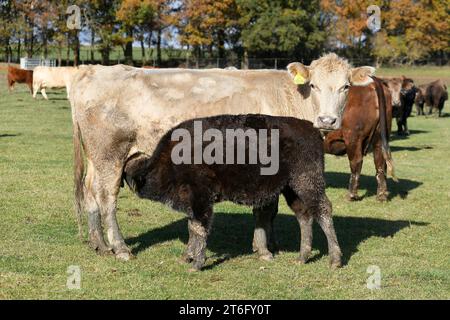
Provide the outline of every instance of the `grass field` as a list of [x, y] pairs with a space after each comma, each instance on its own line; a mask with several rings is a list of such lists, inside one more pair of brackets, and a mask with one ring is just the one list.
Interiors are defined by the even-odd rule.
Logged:
[[[120, 194], [118, 218], [127, 243], [132, 247], [137, 259], [123, 263], [112, 257], [97, 256], [86, 244], [79, 241], [73, 212], [71, 116], [70, 107], [63, 91], [50, 91], [48, 103], [40, 96], [34, 102], [24, 85], [19, 85], [12, 95], [6, 90], [4, 73], [0, 72], [0, 299], [34, 298], [41, 299], [112, 299], [121, 298], [154, 299], [367, 299], [450, 299], [450, 104], [445, 105], [446, 118], [411, 117], [410, 121], [411, 137], [402, 139], [393, 136], [392, 147], [399, 183], [389, 180], [390, 200], [387, 204], [375, 201], [376, 186], [372, 155], [365, 157], [361, 186], [362, 201], [350, 203], [344, 200], [349, 174], [347, 158], [326, 157], [327, 192], [333, 203], [335, 227], [344, 256], [344, 267], [336, 271], [329, 270], [325, 237], [315, 225], [313, 260], [305, 265], [295, 265], [299, 244], [299, 232], [296, 220], [283, 200], [276, 222], [281, 251], [273, 262], [259, 261], [251, 251], [253, 220], [250, 208], [224, 203], [215, 206], [216, 218], [210, 239], [206, 271], [188, 274], [188, 266], [178, 262], [187, 241], [186, 218], [162, 205], [138, 199], [126, 188]], [[438, 77], [445, 78], [449, 84], [450, 68], [437, 69], [382, 69], [381, 75], [411, 75], [419, 83]], [[371, 291], [366, 287], [367, 267], [377, 265], [381, 271], [381, 289]], [[66, 286], [68, 268], [71, 264], [81, 268], [81, 289], [69, 290]]]

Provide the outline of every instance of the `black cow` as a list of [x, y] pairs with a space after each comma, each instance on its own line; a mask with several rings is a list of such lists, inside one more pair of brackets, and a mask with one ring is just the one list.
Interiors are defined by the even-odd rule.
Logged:
[[[301, 229], [301, 240], [299, 261], [305, 264], [312, 250], [312, 230], [313, 218], [319, 223], [327, 238], [331, 267], [341, 266], [341, 253], [333, 226], [331, 204], [325, 193], [324, 164], [324, 156], [322, 139], [319, 131], [309, 122], [289, 117], [276, 117], [260, 115], [225, 115], [186, 121], [169, 131], [160, 141], [152, 157], [138, 155], [128, 161], [124, 169], [124, 178], [132, 190], [140, 197], [168, 204], [174, 209], [186, 213], [188, 217], [189, 239], [184, 257], [186, 262], [193, 262], [193, 270], [200, 270], [204, 264], [207, 237], [211, 227], [214, 203], [226, 200], [251, 206], [258, 209], [260, 214], [270, 219], [273, 215], [272, 208], [280, 194], [284, 195], [288, 204], [295, 213]], [[279, 140], [273, 133], [266, 140], [266, 150], [271, 150], [271, 157], [276, 151], [280, 155], [277, 172], [272, 175], [262, 175], [262, 169], [268, 167], [260, 161], [253, 164], [222, 164], [231, 150], [235, 161], [237, 153], [244, 145], [245, 159], [250, 159], [252, 149], [247, 142], [234, 144], [235, 138], [230, 138], [225, 132], [231, 130], [256, 131], [260, 149], [263, 130], [278, 130]], [[221, 145], [234, 145], [231, 149], [225, 148], [227, 154], [214, 152], [220, 161], [208, 164], [197, 159], [196, 164], [190, 164], [174, 162], [173, 153], [178, 154], [179, 142], [173, 141], [173, 134], [187, 131], [192, 138], [192, 153], [187, 158], [191, 163], [195, 162], [196, 148], [200, 147], [195, 136], [196, 122], [201, 124], [201, 133], [205, 134], [208, 129], [213, 129], [224, 137], [213, 141]], [[263, 254], [272, 255], [267, 250], [267, 240], [263, 231], [260, 238], [256, 239], [256, 244]], [[203, 141], [200, 146], [203, 153], [212, 145]]]
[[385, 79], [388, 84], [389, 89], [392, 97], [393, 115], [396, 119], [397, 125], [398, 130], [397, 131], [398, 135], [409, 135], [409, 131], [407, 123], [407, 118], [411, 115], [412, 107], [413, 106], [417, 90], [418, 90], [414, 83], [412, 79], [402, 76], [401, 78], [397, 78]]

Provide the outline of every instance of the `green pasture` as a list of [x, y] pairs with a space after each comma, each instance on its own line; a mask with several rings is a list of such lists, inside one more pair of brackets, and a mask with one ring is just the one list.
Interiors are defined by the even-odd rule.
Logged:
[[[72, 182], [72, 140], [70, 107], [63, 90], [48, 90], [50, 100], [33, 100], [25, 85], [18, 85], [12, 94], [6, 90], [5, 72], [1, 70], [0, 78], [0, 299], [343, 299], [450, 299], [450, 102], [444, 107], [445, 117], [413, 117], [408, 120], [412, 135], [407, 138], [392, 137], [391, 145], [399, 183], [389, 180], [390, 202], [378, 203], [375, 198], [376, 188], [375, 173], [372, 155], [366, 157], [363, 169], [360, 194], [365, 196], [361, 202], [345, 201], [350, 169], [346, 157], [326, 156], [327, 193], [333, 203], [335, 227], [343, 253], [344, 268], [334, 271], [329, 268], [325, 237], [316, 224], [312, 261], [305, 265], [295, 264], [299, 246], [299, 229], [296, 219], [283, 200], [275, 224], [281, 250], [273, 262], [260, 261], [251, 249], [253, 219], [250, 208], [227, 203], [216, 205], [214, 227], [208, 244], [209, 250], [205, 271], [188, 273], [188, 266], [178, 262], [188, 240], [187, 222], [184, 216], [160, 204], [138, 199], [126, 188], [120, 193], [118, 219], [126, 241], [135, 253], [136, 259], [126, 262], [118, 261], [112, 256], [99, 256], [78, 239], [73, 207]], [[379, 75], [402, 75], [411, 76], [419, 83], [441, 77], [450, 85], [450, 68], [421, 68], [380, 69]], [[81, 289], [70, 289], [66, 286], [69, 266], [78, 266], [81, 271]], [[367, 289], [368, 266], [377, 266], [381, 272], [381, 289]]]

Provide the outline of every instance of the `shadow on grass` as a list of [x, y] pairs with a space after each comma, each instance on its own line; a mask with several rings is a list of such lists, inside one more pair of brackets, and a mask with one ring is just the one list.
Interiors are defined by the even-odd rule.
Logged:
[[[418, 187], [424, 183], [407, 179], [399, 179], [399, 182], [395, 183], [390, 179], [388, 179], [388, 187], [389, 195], [388, 199], [390, 200], [396, 197], [400, 197], [401, 199], [405, 199], [410, 191]], [[328, 187], [337, 188], [348, 189], [350, 175], [349, 173], [335, 172], [326, 172], [325, 176]], [[360, 189], [365, 189], [367, 190], [366, 194], [361, 197], [375, 196], [376, 194], [377, 184], [375, 176], [360, 175]]]
[[[208, 239], [208, 249], [214, 253], [212, 261], [207, 262], [205, 269], [209, 269], [229, 259], [244, 255], [252, 255], [252, 242], [254, 223], [253, 216], [249, 214], [227, 213], [219, 212], [215, 214], [213, 229]], [[349, 217], [333, 216], [336, 231], [343, 255], [343, 265], [347, 264], [353, 254], [357, 253], [359, 244], [372, 237], [392, 237], [401, 230], [411, 226], [425, 226], [429, 223], [399, 220], [395, 221], [363, 217]], [[177, 239], [187, 244], [188, 238], [187, 219], [181, 219], [163, 227], [154, 229], [132, 238], [127, 239], [126, 242], [133, 247], [132, 252], [136, 254], [156, 244]], [[299, 252], [299, 225], [294, 215], [279, 213], [275, 220], [275, 229], [280, 251]], [[315, 222], [314, 227], [314, 234], [313, 249], [319, 250], [319, 254], [312, 257], [311, 261], [315, 261], [328, 254], [326, 238], [323, 232]]]
[[418, 134], [429, 133], [429, 131], [421, 130], [409, 130], [410, 134], [411, 135], [398, 135], [396, 129], [395, 130], [393, 126], [392, 131], [392, 132], [389, 140], [392, 141], [399, 140], [403, 140], [408, 139], [412, 136]]
[[22, 135], [20, 134], [0, 134], [0, 138], [16, 137]]
[[402, 146], [401, 146], [390, 146], [391, 151], [412, 151], [429, 150], [434, 148], [430, 146], [408, 147]]

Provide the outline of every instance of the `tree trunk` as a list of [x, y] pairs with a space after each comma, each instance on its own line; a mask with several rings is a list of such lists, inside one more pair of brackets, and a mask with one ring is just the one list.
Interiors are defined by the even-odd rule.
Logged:
[[95, 32], [92, 28], [91, 33], [90, 50], [90, 59], [91, 64], [94, 64], [94, 54], [95, 38]]
[[17, 54], [17, 61], [19, 61], [20, 63], [21, 53], [21, 39], [20, 34], [18, 39]]
[[[126, 42], [125, 47], [124, 54], [125, 64], [132, 65], [133, 65], [133, 40]], [[126, 37], [129, 38], [133, 39], [133, 31], [132, 27], [128, 27], [126, 31]]]
[[78, 30], [72, 30], [72, 40], [74, 56], [74, 66], [78, 66], [79, 65], [80, 55], [80, 44]]
[[67, 42], [66, 46], [67, 44], [66, 57], [66, 66], [69, 66], [70, 64], [70, 46], [71, 48], [70, 43], [70, 33], [68, 33], [67, 36]]
[[142, 59], [141, 60], [142, 66], [146, 64], [145, 46], [144, 39], [144, 33], [142, 30], [140, 37], [140, 38], [141, 54]]
[[157, 38], [157, 63], [158, 67], [160, 67], [162, 63], [161, 48], [161, 44], [162, 30], [160, 29], [158, 29]]

